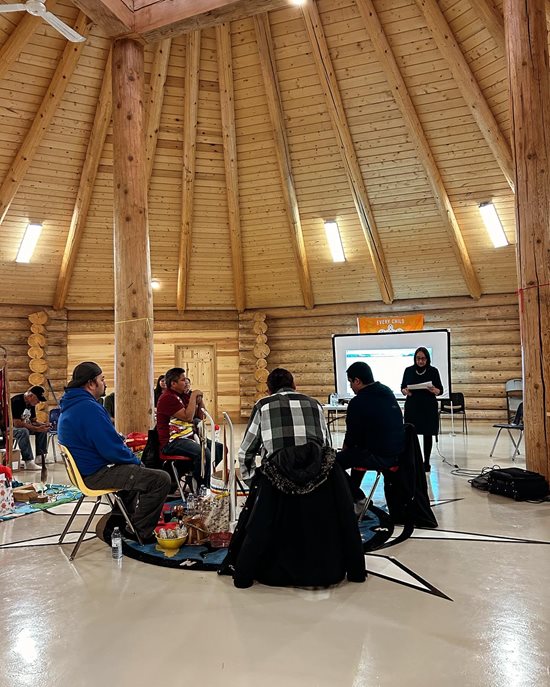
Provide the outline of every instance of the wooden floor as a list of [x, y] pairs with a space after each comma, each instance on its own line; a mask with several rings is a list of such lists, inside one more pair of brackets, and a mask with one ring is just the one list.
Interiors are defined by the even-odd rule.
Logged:
[[[434, 448], [430, 487], [441, 529], [416, 533], [414, 538], [383, 554], [367, 556], [368, 582], [362, 585], [348, 583], [323, 591], [269, 588], [257, 584], [249, 590], [235, 590], [230, 579], [212, 573], [187, 571], [151, 566], [124, 557], [120, 566], [110, 558], [110, 549], [97, 538], [84, 543], [75, 563], [68, 562], [69, 546], [30, 546], [31, 539], [60, 533], [67, 516], [39, 513], [0, 524], [4, 636], [0, 649], [0, 687], [105, 685], [127, 687], [201, 684], [211, 686], [353, 687], [449, 685], [495, 687], [542, 686], [548, 684], [550, 573], [550, 504], [519, 503], [473, 490], [465, 477], [455, 475]], [[494, 462], [510, 466], [511, 444], [503, 435], [493, 460], [488, 458], [494, 435], [492, 427], [470, 426], [470, 435], [440, 436], [439, 451], [453, 464], [477, 470]], [[54, 465], [53, 477], [62, 480], [61, 468]], [[7, 548], [10, 542], [25, 541], [24, 547]]]

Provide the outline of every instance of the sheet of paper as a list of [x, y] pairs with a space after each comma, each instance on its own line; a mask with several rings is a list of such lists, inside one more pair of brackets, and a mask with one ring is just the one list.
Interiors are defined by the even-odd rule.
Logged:
[[406, 387], [410, 390], [418, 390], [427, 389], [432, 386], [432, 382], [431, 381], [427, 381], [422, 383], [416, 384], [410, 384]]

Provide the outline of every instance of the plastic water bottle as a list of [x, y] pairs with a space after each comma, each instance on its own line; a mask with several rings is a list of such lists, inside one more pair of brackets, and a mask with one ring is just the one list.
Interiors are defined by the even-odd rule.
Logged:
[[337, 406], [338, 404], [338, 394], [336, 393], [332, 393], [330, 396], [330, 405], [333, 406]]
[[112, 554], [112, 558], [117, 560], [122, 558], [123, 554], [122, 549], [122, 539], [119, 527], [114, 527], [111, 538]]

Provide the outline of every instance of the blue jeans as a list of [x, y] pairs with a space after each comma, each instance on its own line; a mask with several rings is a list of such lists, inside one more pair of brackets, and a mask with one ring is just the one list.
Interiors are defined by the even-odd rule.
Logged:
[[[162, 449], [162, 454], [175, 456], [182, 455], [192, 458], [193, 462], [193, 476], [199, 485], [204, 484], [208, 485], [210, 480], [210, 452], [208, 448], [205, 448], [205, 474], [203, 479], [201, 476], [201, 445], [192, 439], [181, 438], [172, 440]], [[176, 461], [176, 468], [180, 467]]]
[[22, 459], [26, 462], [34, 460], [30, 437], [31, 434], [35, 436], [36, 451], [38, 455], [47, 455], [47, 448], [48, 432], [37, 432], [24, 428], [13, 428], [13, 436], [17, 441], [18, 446], [21, 452]]

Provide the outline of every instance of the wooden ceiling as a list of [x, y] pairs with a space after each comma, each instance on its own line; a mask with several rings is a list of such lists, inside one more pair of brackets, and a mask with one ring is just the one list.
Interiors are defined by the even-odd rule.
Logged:
[[[212, 12], [202, 28], [180, 35], [171, 23], [160, 42], [146, 44], [147, 153], [150, 170], [149, 215], [152, 273], [162, 286], [154, 293], [155, 307], [176, 307], [179, 264], [185, 278], [179, 301], [188, 309], [234, 309], [370, 301], [505, 292], [516, 290], [513, 176], [501, 2], [489, 0], [310, 0], [301, 8], [275, 1], [270, 12], [241, 17], [243, 5], [257, 13], [258, 3], [216, 2], [238, 13], [223, 25], [212, 26]], [[111, 307], [113, 302], [112, 180], [113, 153], [109, 56], [112, 37], [99, 18], [95, 23], [66, 0], [59, 0], [49, 8], [88, 37], [84, 44], [68, 44], [54, 29], [28, 14], [0, 14], [0, 140], [1, 302], [64, 305], [69, 308]], [[494, 201], [512, 245], [494, 250], [482, 225], [477, 206], [488, 199]], [[43, 232], [30, 266], [13, 262], [27, 222], [43, 222]], [[332, 264], [322, 220], [338, 219], [347, 262]], [[239, 260], [235, 256], [235, 227], [240, 235]], [[182, 227], [190, 244], [181, 243]]]

